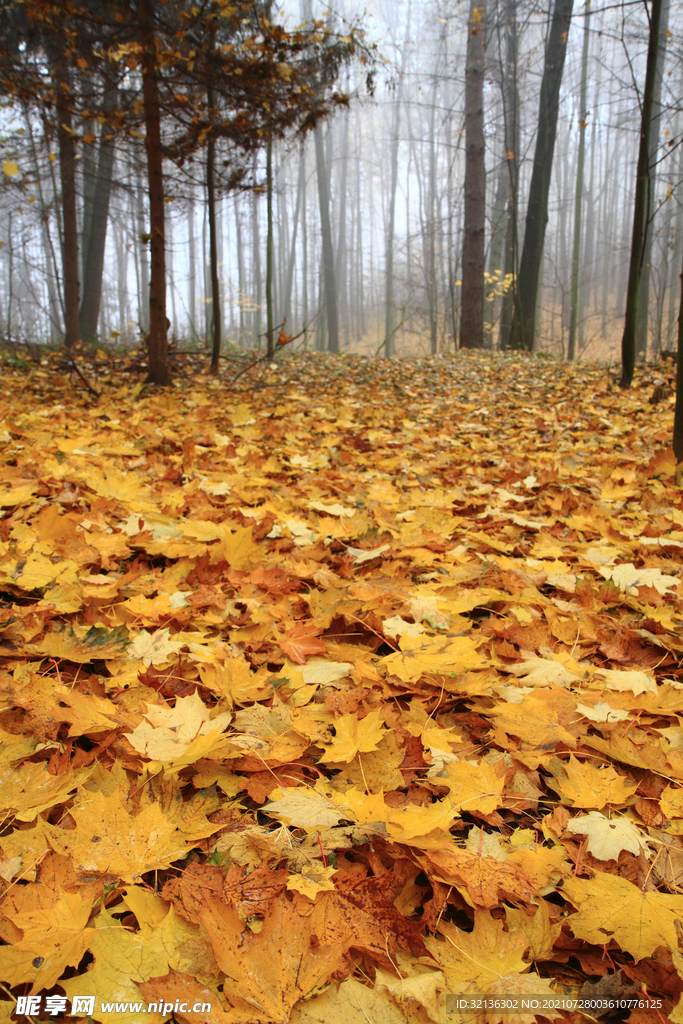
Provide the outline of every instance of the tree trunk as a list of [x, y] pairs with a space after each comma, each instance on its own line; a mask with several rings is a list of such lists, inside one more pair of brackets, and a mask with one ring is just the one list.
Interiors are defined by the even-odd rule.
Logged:
[[303, 190], [302, 195], [302, 316], [304, 335], [304, 348], [308, 347], [309, 289], [309, 271], [308, 248], [307, 215], [306, 180], [305, 167], [305, 149], [302, 144], [302, 159], [304, 166], [302, 185]]
[[648, 167], [649, 175], [648, 192], [649, 196], [641, 274], [636, 322], [636, 345], [637, 355], [644, 355], [647, 349], [652, 250], [654, 237], [653, 222], [654, 212], [652, 200], [655, 196], [657, 180], [657, 156], [662, 116], [661, 96], [664, 73], [664, 66], [670, 7], [670, 0], [663, 0], [660, 20], [657, 63], [649, 144], [649, 158]]
[[125, 331], [128, 319], [128, 292], [127, 288], [128, 270], [128, 249], [126, 243], [126, 234], [122, 220], [116, 220], [115, 225], [114, 235], [117, 264], [117, 294], [119, 314], [119, 332]]
[[39, 166], [36, 145], [28, 105], [23, 102], [22, 109], [27, 135], [29, 139], [33, 168], [40, 206], [41, 238], [45, 263], [45, 272], [48, 295], [50, 326], [50, 333], [52, 339], [62, 334], [61, 324], [63, 316], [64, 308], [59, 285], [59, 275], [58, 266], [49, 226], [49, 207], [44, 194]]
[[[676, 301], [679, 296], [679, 290], [681, 283], [677, 270], [677, 260], [679, 260], [682, 247], [681, 242], [683, 238], [683, 208], [680, 203], [677, 203], [674, 229], [673, 233], [671, 259], [671, 278], [669, 288], [669, 306], [665, 348], [667, 352], [673, 345], [674, 331], [676, 320]], [[683, 160], [680, 156], [679, 149], [679, 164], [677, 170], [679, 181], [683, 174]]]
[[437, 332], [438, 328], [436, 265], [436, 201], [437, 179], [436, 122], [436, 113], [438, 82], [438, 77], [435, 72], [432, 81], [432, 98], [430, 112], [429, 147], [429, 176], [428, 213], [426, 229], [426, 237], [427, 249], [425, 265], [430, 336], [430, 351], [432, 355], [436, 354], [438, 346]]
[[[218, 264], [216, 213], [214, 172], [215, 156], [215, 139], [210, 131], [207, 142], [206, 173], [208, 208], [210, 274], [211, 282], [212, 340], [212, 355], [210, 369], [211, 375], [218, 375], [221, 344], [221, 319]], [[210, 116], [213, 106], [213, 96], [210, 84], [207, 91], [207, 100]]]
[[304, 190], [305, 164], [303, 142], [300, 151], [296, 203], [294, 212], [289, 256], [287, 263], [287, 269], [283, 300], [284, 300], [284, 320], [286, 325], [290, 325], [292, 306], [292, 297], [296, 251], [296, 243], [299, 221]]
[[349, 339], [348, 322], [347, 269], [347, 242], [346, 237], [348, 164], [349, 122], [348, 113], [344, 118], [344, 127], [340, 153], [341, 167], [341, 173], [338, 187], [339, 201], [339, 214], [337, 247], [335, 259], [335, 280], [337, 288], [338, 308], [338, 322], [344, 325], [346, 347], [348, 348]]
[[498, 170], [496, 188], [491, 215], [492, 222], [488, 261], [489, 275], [485, 290], [485, 344], [487, 348], [492, 347], [492, 340], [498, 302], [497, 295], [502, 269], [505, 241], [510, 179], [507, 164], [507, 160], [503, 159]]
[[574, 214], [574, 235], [573, 239], [569, 334], [568, 343], [567, 358], [570, 362], [575, 359], [578, 310], [581, 240], [584, 165], [585, 161], [585, 141], [587, 110], [587, 77], [590, 31], [590, 0], [586, 1], [581, 70], [579, 116], [579, 146], [577, 160]]
[[[680, 465], [683, 461], [683, 273], [681, 273], [681, 282], [680, 301], [678, 319], [678, 351], [676, 385], [675, 408], [673, 435], [673, 450], [678, 464], [677, 481], [680, 486], [681, 467]], [[658, 0], [653, 0], [654, 4]]]
[[269, 139], [267, 145], [267, 163], [266, 168], [267, 190], [267, 229], [266, 252], [266, 318], [267, 354], [270, 360], [274, 357], [275, 351], [273, 298], [274, 250], [273, 223], [273, 183], [272, 160], [272, 139]]
[[630, 387], [635, 367], [636, 355], [636, 330], [639, 289], [644, 251], [645, 233], [650, 199], [649, 190], [649, 170], [650, 138], [656, 77], [660, 22], [663, 0], [652, 0], [651, 7], [647, 64], [641, 111], [641, 133], [637, 168], [631, 248], [624, 328], [622, 339], [622, 375], [620, 383], [622, 388]]
[[[80, 240], [81, 274], [80, 281], [84, 282], [87, 265], [87, 254], [89, 246], [97, 173], [96, 149], [93, 141], [82, 144], [80, 167], [82, 186], [82, 226]], [[89, 135], [93, 135], [97, 124], [87, 120], [84, 124], [84, 132]]]
[[163, 163], [161, 141], [161, 120], [159, 99], [157, 55], [155, 37], [153, 0], [137, 0], [137, 12], [139, 27], [139, 39], [142, 49], [142, 76], [144, 111], [150, 211], [150, 241], [151, 263], [150, 296], [150, 326], [146, 336], [148, 359], [148, 381], [166, 386], [170, 379], [166, 308], [165, 230]]
[[673, 198], [671, 195], [666, 202], [666, 212], [663, 229], [661, 233], [663, 239], [661, 260], [658, 269], [658, 289], [656, 298], [655, 317], [653, 328], [653, 358], [661, 351], [664, 310], [667, 286], [669, 278], [669, 255], [670, 251], [673, 221]]
[[391, 148], [391, 176], [389, 197], [388, 222], [386, 238], [385, 281], [385, 341], [384, 345], [386, 358], [390, 358], [394, 355], [395, 313], [393, 260], [396, 197], [398, 177], [398, 159], [400, 116], [403, 93], [405, 70], [410, 36], [411, 4], [409, 0], [407, 13], [405, 37], [401, 51], [401, 61], [397, 86], [392, 129]]
[[466, 155], [464, 194], [464, 231], [460, 336], [460, 346], [466, 348], [481, 348], [484, 344], [483, 310], [484, 306], [485, 232], [485, 157], [483, 101], [485, 52], [486, 14], [485, 0], [470, 0], [470, 17], [468, 23], [467, 59], [465, 81], [465, 121]]
[[100, 139], [97, 169], [88, 219], [84, 214], [82, 295], [79, 316], [81, 335], [86, 341], [93, 340], [97, 334], [97, 327], [102, 291], [102, 281], [110, 198], [113, 184], [114, 140], [112, 130], [104, 123], [100, 131]]
[[239, 196], [236, 196], [234, 206], [237, 249], [238, 271], [238, 287], [239, 295], [238, 299], [239, 319], [239, 346], [243, 347], [245, 343], [244, 335], [245, 329], [245, 310], [246, 288], [242, 233], [241, 213], [239, 203]]
[[520, 144], [519, 131], [519, 101], [517, 80], [518, 42], [516, 11], [516, 0], [507, 0], [505, 8], [506, 62], [503, 96], [505, 120], [505, 147], [510, 181], [504, 267], [504, 292], [501, 304], [501, 314], [499, 336], [499, 347], [503, 347], [508, 341], [512, 325], [518, 252], [518, 192]]
[[322, 125], [318, 124], [314, 131], [319, 204], [323, 255], [323, 272], [328, 350], [334, 353], [339, 353], [338, 310], [334, 253], [332, 239], [330, 212], [329, 177], [325, 159], [322, 132]]
[[520, 263], [520, 271], [515, 290], [513, 318], [508, 345], [512, 349], [533, 350], [535, 337], [535, 318], [546, 228], [548, 217], [548, 202], [559, 109], [559, 95], [566, 53], [566, 45], [573, 7], [573, 0], [556, 0], [546, 50], [540, 97], [537, 138], [529, 194], [524, 241]]
[[356, 276], [355, 298], [357, 317], [357, 334], [359, 339], [365, 334], [365, 312], [363, 264], [363, 228], [362, 205], [363, 192], [361, 168], [361, 139], [360, 118], [357, 114], [356, 131], [356, 186], [357, 190], [356, 203]]
[[[253, 327], [253, 343], [256, 348], [260, 347], [261, 331], [262, 285], [260, 244], [259, 215], [258, 201], [259, 193], [254, 189], [252, 193], [252, 261], [253, 292], [255, 297]], [[255, 155], [253, 168], [255, 181], [256, 179], [258, 157]]]
[[134, 202], [135, 210], [134, 214], [135, 226], [134, 234], [135, 240], [134, 251], [136, 262], [136, 274], [139, 270], [137, 283], [138, 287], [138, 312], [139, 326], [144, 336], [149, 331], [149, 241], [145, 231], [146, 227], [142, 178], [140, 164], [135, 161], [135, 189]]
[[78, 315], [79, 295], [78, 240], [76, 205], [75, 161], [75, 133], [72, 129], [72, 117], [69, 101], [70, 92], [68, 80], [68, 71], [64, 57], [60, 57], [55, 61], [59, 156], [60, 176], [62, 193], [63, 243], [62, 249], [64, 309], [65, 313], [65, 345], [69, 350], [80, 340], [79, 319]]
[[194, 342], [197, 338], [196, 321], [196, 250], [195, 223], [194, 200], [190, 199], [188, 211], [188, 249], [189, 267], [188, 290], [188, 313], [190, 332], [190, 340]]

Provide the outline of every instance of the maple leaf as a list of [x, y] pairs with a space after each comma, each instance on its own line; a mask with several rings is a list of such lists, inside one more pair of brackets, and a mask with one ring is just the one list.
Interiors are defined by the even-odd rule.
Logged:
[[5, 813], [10, 812], [20, 821], [33, 821], [42, 811], [64, 802], [75, 788], [85, 782], [91, 772], [82, 769], [75, 772], [70, 768], [59, 775], [52, 775], [48, 772], [46, 763], [27, 762], [16, 768], [11, 768], [9, 764], [0, 764], [0, 807]]
[[278, 796], [276, 791], [275, 798], [267, 803], [264, 807], [264, 812], [295, 826], [306, 828], [315, 828], [339, 824], [339, 821], [348, 816], [321, 793], [302, 787], [281, 790], [282, 795]]
[[145, 667], [164, 664], [184, 645], [170, 639], [170, 632], [167, 628], [157, 630], [152, 634], [145, 632], [140, 633], [131, 643], [127, 652], [129, 657], [141, 660]]
[[600, 572], [605, 578], [613, 581], [616, 586], [630, 594], [637, 596], [639, 587], [650, 586], [656, 589], [659, 594], [663, 596], [677, 587], [680, 581], [676, 576], [662, 574], [661, 570], [657, 568], [645, 568], [637, 569], [632, 562], [612, 567], [600, 568]]
[[388, 672], [407, 682], [416, 682], [425, 674], [443, 674], [452, 676], [469, 669], [482, 667], [484, 660], [477, 650], [478, 642], [470, 637], [460, 637], [442, 636], [436, 637], [403, 635], [399, 644], [401, 650], [382, 659], [382, 664]]
[[626, 879], [610, 874], [602, 874], [590, 880], [573, 877], [566, 878], [562, 891], [579, 911], [567, 920], [574, 935], [602, 946], [612, 938], [637, 961], [652, 955], [659, 946], [676, 949], [678, 945], [676, 925], [683, 916], [683, 896], [643, 891]]
[[483, 992], [509, 974], [526, 972], [528, 966], [523, 957], [528, 946], [527, 939], [523, 934], [505, 931], [502, 922], [491, 917], [490, 912], [478, 909], [475, 913], [474, 928], [472, 932], [462, 931], [450, 923], [442, 922], [439, 929], [442, 938], [426, 937], [425, 945], [443, 971], [450, 991], [456, 991], [464, 985], [470, 985], [474, 991]]
[[365, 1024], [369, 1021], [380, 1021], [384, 1024], [405, 1024], [407, 1018], [402, 1006], [389, 995], [386, 988], [382, 988], [379, 984], [372, 988], [362, 984], [355, 978], [349, 977], [339, 985], [335, 985], [314, 998], [297, 1004], [294, 1008], [290, 1020], [290, 1024]]
[[369, 752], [375, 750], [382, 739], [383, 733], [383, 723], [381, 711], [373, 711], [361, 719], [355, 715], [349, 714], [343, 715], [334, 722], [335, 736], [333, 743], [325, 747], [325, 754], [322, 759], [324, 763], [349, 762], [359, 752]]
[[[21, 901], [11, 915], [12, 927], [21, 930], [22, 939], [18, 942], [0, 947], [0, 977], [14, 980], [18, 983], [32, 982], [32, 993], [53, 987], [67, 966], [78, 966], [94, 935], [94, 930], [86, 928], [92, 905], [83, 899], [83, 894], [70, 893], [37, 885], [31, 892], [35, 902], [32, 906], [28, 900]], [[0, 908], [0, 918], [9, 916], [8, 900]]]
[[[81, 974], [59, 983], [71, 1001], [75, 995], [95, 996], [98, 1008], [103, 1002], [111, 1006], [108, 1012], [98, 1011], [98, 1016], [107, 1024], [123, 1024], [126, 1019], [131, 1020], [126, 1004], [140, 1001], [139, 983], [168, 973], [168, 961], [159, 930], [151, 935], [139, 932], [135, 933], [126, 928], [103, 908], [96, 919], [89, 947], [94, 957], [94, 967]], [[152, 1011], [144, 1017], [153, 1024], [163, 1024], [165, 1014]]]
[[[544, 1015], [553, 1020], [562, 1017], [562, 1013], [554, 1008], [558, 994], [551, 986], [548, 979], [540, 978], [534, 973], [528, 974], [508, 974], [492, 984], [486, 991], [486, 996], [494, 1001], [492, 1010], [487, 1010], [486, 1017], [488, 1024], [535, 1024], [537, 1018], [533, 1012], [524, 1012], [525, 996], [531, 1002], [530, 997], [544, 997]], [[506, 1004], [521, 1008], [510, 1012], [502, 1013], [495, 1008], [495, 1000], [500, 1000], [503, 1006], [506, 1005], [503, 1000], [509, 1000]]]
[[276, 642], [284, 654], [297, 664], [305, 664], [309, 656], [328, 652], [326, 643], [318, 638], [320, 630], [313, 622], [297, 622], [294, 626], [285, 631], [284, 639], [276, 639]]
[[528, 944], [531, 961], [553, 959], [554, 945], [562, 930], [562, 917], [552, 916], [552, 907], [547, 901], [539, 900], [536, 908], [517, 908], [506, 906], [505, 913], [509, 932], [522, 932]]
[[608, 804], [617, 805], [624, 805], [638, 788], [638, 783], [630, 783], [616, 772], [612, 766], [601, 767], [592, 765], [588, 762], [581, 763], [571, 755], [565, 766], [567, 779], [558, 779], [557, 787], [563, 796], [569, 800], [574, 807], [601, 809]]
[[634, 823], [625, 818], [608, 819], [598, 811], [592, 811], [587, 815], [574, 818], [567, 823], [567, 831], [588, 836], [587, 849], [596, 859], [603, 860], [617, 859], [622, 850], [627, 850], [635, 855], [648, 851], [647, 841]]
[[211, 719], [207, 707], [196, 692], [190, 696], [177, 698], [174, 709], [150, 705], [143, 710], [147, 721], [138, 725], [132, 732], [126, 734], [128, 741], [137, 751], [153, 760], [172, 762], [177, 768], [182, 764], [195, 763], [198, 759], [209, 754], [222, 740], [221, 734], [232, 721], [231, 712], [225, 712]]
[[295, 904], [282, 897], [275, 901], [258, 934], [243, 925], [235, 909], [216, 900], [207, 900], [198, 916], [210, 937], [218, 964], [226, 975], [223, 985], [223, 993], [228, 1002], [248, 1003], [252, 1009], [252, 1020], [270, 1024], [288, 1024], [292, 1007], [301, 999], [309, 996], [341, 967], [345, 948], [342, 942], [314, 943], [307, 916], [301, 916]]
[[195, 835], [179, 830], [175, 822], [169, 819], [155, 802], [137, 817], [131, 816], [126, 809], [124, 794], [115, 792], [106, 796], [100, 792], [89, 793], [81, 790], [71, 811], [76, 826], [75, 830], [66, 830], [57, 826], [46, 826], [51, 847], [63, 855], [72, 857], [79, 871], [107, 877], [119, 877], [130, 882], [149, 870], [166, 866], [185, 855], [193, 839], [210, 835], [220, 827], [205, 821], [195, 829]]

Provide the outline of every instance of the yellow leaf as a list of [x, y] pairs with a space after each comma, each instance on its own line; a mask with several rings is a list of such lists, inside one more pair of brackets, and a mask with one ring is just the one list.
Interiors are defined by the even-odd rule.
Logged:
[[507, 974], [525, 972], [529, 967], [522, 956], [529, 945], [524, 934], [506, 932], [502, 921], [492, 917], [489, 911], [479, 909], [475, 911], [474, 928], [471, 932], [461, 930], [449, 922], [441, 922], [439, 928], [442, 938], [427, 936], [424, 941], [430, 952], [441, 968], [451, 991], [457, 991], [458, 986], [471, 984], [475, 992], [483, 992]]
[[664, 574], [657, 568], [636, 568], [633, 562], [612, 567], [606, 567], [598, 569], [605, 579], [611, 580], [621, 589], [634, 596], [638, 596], [638, 588], [643, 586], [654, 587], [659, 594], [663, 596], [676, 589], [680, 581], [678, 577]]
[[126, 734], [128, 740], [135, 749], [150, 759], [176, 763], [191, 751], [192, 756], [187, 763], [193, 763], [200, 758], [207, 756], [211, 749], [221, 742], [221, 734], [229, 725], [232, 718], [231, 712], [224, 712], [211, 719], [208, 709], [196, 692], [190, 696], [177, 698], [173, 708], [148, 705], [144, 713], [147, 722], [139, 724], [133, 732]]
[[334, 985], [316, 997], [296, 1004], [289, 1019], [289, 1024], [366, 1024], [370, 1021], [385, 1024], [406, 1024], [410, 1019], [401, 1007], [396, 1004], [386, 990], [378, 984], [374, 987], [362, 984], [353, 977], [349, 977], [339, 985]]
[[588, 814], [571, 819], [566, 826], [567, 831], [588, 836], [587, 849], [597, 860], [617, 860], [622, 850], [627, 850], [637, 856], [642, 852], [647, 853], [647, 841], [634, 823], [625, 817], [609, 819], [597, 811], [592, 811]]
[[332, 891], [336, 888], [331, 877], [337, 870], [332, 866], [324, 866], [318, 861], [312, 861], [298, 872], [290, 875], [287, 881], [287, 890], [298, 892], [314, 900], [319, 892]]
[[383, 658], [380, 664], [391, 674], [406, 682], [416, 682], [425, 674], [441, 674], [453, 677], [466, 670], [483, 667], [483, 659], [477, 651], [477, 641], [468, 636], [446, 637], [412, 636], [404, 635], [400, 641], [400, 651]]
[[129, 658], [140, 659], [145, 667], [164, 664], [184, 645], [170, 639], [168, 628], [157, 630], [153, 633], [141, 632], [130, 645], [127, 651]]
[[19, 173], [19, 169], [16, 161], [6, 160], [3, 163], [3, 168], [4, 174], [8, 177], [16, 177]]
[[327, 827], [336, 825], [344, 818], [350, 816], [319, 791], [303, 787], [280, 789], [281, 795], [265, 804], [264, 812], [279, 820], [283, 820], [293, 827], [310, 828]]
[[80, 790], [70, 813], [76, 828], [68, 830], [58, 826], [46, 825], [49, 841], [55, 851], [72, 859], [79, 872], [123, 880], [131, 884], [147, 871], [166, 868], [174, 861], [186, 856], [198, 838], [210, 835], [222, 826], [209, 823], [204, 817], [204, 824], [188, 830], [179, 827], [162, 809], [159, 803], [151, 803], [135, 817], [128, 812], [127, 791], [116, 790], [108, 794]]
[[564, 767], [568, 778], [558, 780], [558, 786], [561, 793], [574, 807], [600, 810], [608, 804], [620, 806], [626, 803], [638, 788], [638, 782], [632, 783], [617, 773], [612, 766], [595, 766], [588, 761], [580, 762], [571, 755]]
[[[509, 932], [521, 932], [525, 937], [529, 947], [530, 957], [534, 960], [553, 960], [554, 944], [562, 930], [563, 919], [558, 912], [559, 908], [555, 908], [545, 900], [539, 900], [537, 907], [517, 908], [509, 906], [504, 907]], [[551, 910], [557, 911], [555, 915], [551, 917]]]
[[459, 761], [448, 764], [444, 784], [450, 788], [449, 801], [456, 815], [468, 812], [475, 812], [483, 814], [490, 814], [503, 804], [501, 796], [504, 785], [504, 777], [497, 776], [493, 768], [484, 761], [475, 764], [468, 761]]
[[683, 896], [643, 891], [626, 879], [609, 873], [599, 873], [595, 878], [588, 880], [571, 876], [565, 879], [562, 892], [579, 911], [565, 920], [576, 937], [603, 947], [612, 938], [638, 961], [645, 957], [652, 956], [657, 948], [678, 949], [676, 923], [683, 919]]
[[86, 780], [90, 772], [82, 770], [75, 772], [68, 770], [56, 776], [48, 773], [46, 763], [37, 763], [27, 762], [15, 768], [0, 764], [0, 810], [7, 816], [10, 811], [19, 821], [28, 822], [32, 821], [43, 811], [67, 800], [72, 791], [80, 784]]
[[383, 735], [383, 725], [382, 712], [374, 711], [362, 718], [354, 714], [345, 714], [335, 721], [335, 737], [333, 743], [325, 747], [325, 754], [321, 759], [323, 763], [347, 762], [351, 761], [357, 752], [366, 752], [375, 750]]
[[[134, 932], [103, 909], [95, 920], [96, 929], [89, 946], [95, 964], [81, 974], [59, 983], [69, 999], [73, 1000], [74, 996], [95, 996], [98, 1019], [105, 1024], [130, 1024], [132, 1011], [128, 1010], [128, 1003], [141, 1003], [140, 983], [168, 973], [169, 965], [160, 929], [152, 933], [145, 931]], [[145, 1024], [162, 1024], [166, 1019], [166, 1014], [152, 1011], [145, 1013]], [[112, 1009], [103, 1012], [100, 1008], [103, 1002], [109, 1004]]]
[[660, 805], [663, 815], [668, 819], [679, 818], [683, 818], [683, 788], [674, 788], [670, 785], [665, 788], [660, 798]]

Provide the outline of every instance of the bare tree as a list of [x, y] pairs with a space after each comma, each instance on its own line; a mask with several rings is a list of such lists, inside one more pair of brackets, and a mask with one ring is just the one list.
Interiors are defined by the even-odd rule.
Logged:
[[485, 0], [471, 0], [468, 25], [467, 58], [465, 81], [465, 119], [466, 153], [464, 199], [465, 203], [462, 286], [462, 303], [460, 329], [460, 346], [470, 348], [484, 347], [483, 309], [484, 305], [485, 229], [485, 197], [484, 82], [486, 32], [486, 11]]
[[639, 289], [643, 259], [648, 207], [650, 198], [649, 178], [650, 145], [658, 53], [660, 37], [659, 33], [663, 0], [651, 0], [651, 8], [649, 12], [649, 30], [647, 63], [641, 110], [640, 142], [637, 168], [631, 248], [627, 291], [624, 329], [622, 337], [622, 375], [620, 383], [623, 388], [630, 387], [635, 369], [636, 355], [636, 332]]
[[507, 348], [532, 350], [534, 346], [536, 306], [548, 213], [548, 201], [558, 120], [560, 89], [566, 54], [566, 46], [573, 8], [573, 0], [556, 0], [546, 48], [544, 70], [541, 87], [536, 145], [528, 201], [524, 242], [520, 262], [520, 272], [514, 291], [514, 313]]
[[570, 319], [567, 356], [570, 361], [575, 358], [576, 336], [578, 313], [581, 237], [583, 201], [583, 186], [585, 155], [585, 140], [587, 113], [587, 80], [591, 9], [590, 0], [586, 0], [584, 16], [584, 27], [581, 72], [580, 100], [578, 117], [579, 139], [576, 174], [574, 216], [574, 231], [572, 257], [572, 271], [570, 301]]

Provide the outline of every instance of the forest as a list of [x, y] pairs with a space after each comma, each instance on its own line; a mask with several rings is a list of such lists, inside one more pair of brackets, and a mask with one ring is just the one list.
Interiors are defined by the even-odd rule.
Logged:
[[[0, 281], [0, 326], [9, 343], [147, 343], [152, 379], [167, 380], [167, 345], [212, 349], [215, 369], [223, 345], [275, 350], [280, 329], [318, 351], [395, 355], [431, 354], [466, 347], [507, 348], [616, 361], [628, 333], [625, 379], [638, 356], [675, 349], [683, 230], [678, 185], [681, 174], [676, 31], [669, 0], [573, 10], [572, 2], [545, 8], [498, 2], [492, 7], [408, 0], [362, 12], [342, 9], [313, 18], [309, 0], [275, 20], [268, 4], [159, 4], [32, 4], [4, 0], [3, 37], [16, 43], [3, 53], [3, 242]], [[69, 41], [66, 54], [49, 46], [63, 35]]]
[[683, 359], [683, 207], [680, 9], [666, 0], [537, 4], [531, 0], [340, 0], [332, 8], [312, 0], [0, 0], [1, 231], [0, 236], [0, 1023], [82, 1019], [99, 1024], [618, 1024], [683, 1024]]

